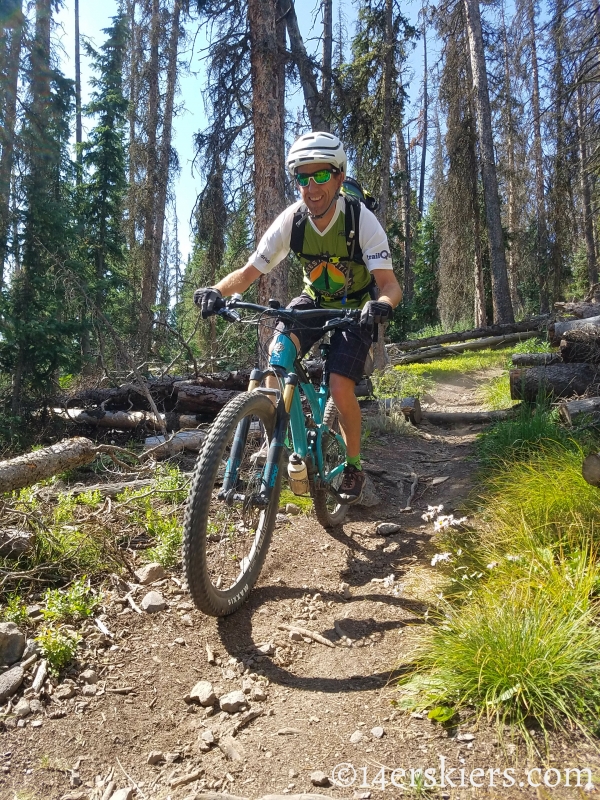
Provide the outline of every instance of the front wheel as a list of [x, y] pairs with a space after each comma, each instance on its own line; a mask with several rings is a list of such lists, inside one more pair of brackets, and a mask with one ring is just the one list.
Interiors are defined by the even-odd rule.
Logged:
[[[342, 524], [347, 514], [349, 505], [339, 503], [335, 497], [322, 487], [317, 488], [313, 485], [311, 490], [316, 517], [321, 525], [327, 529]], [[322, 448], [325, 473], [329, 472], [345, 461], [345, 450], [334, 436], [326, 433], [322, 438]], [[332, 399], [328, 398], [322, 421], [333, 431], [339, 434], [341, 430], [339, 423], [339, 413]], [[341, 471], [332, 484], [333, 488], [338, 489], [342, 481]]]
[[218, 415], [204, 444], [192, 481], [184, 521], [183, 561], [189, 590], [196, 606], [205, 613], [214, 616], [225, 616], [237, 610], [247, 598], [260, 573], [275, 525], [281, 487], [281, 463], [266, 507], [261, 507], [257, 500], [261, 487], [267, 452], [275, 424], [276, 412], [269, 398], [257, 393], [244, 393], [235, 398]]

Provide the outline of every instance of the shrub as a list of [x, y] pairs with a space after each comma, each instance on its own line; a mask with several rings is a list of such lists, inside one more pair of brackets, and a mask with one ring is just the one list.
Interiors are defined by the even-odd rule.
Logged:
[[78, 634], [73, 631], [63, 628], [44, 627], [35, 639], [39, 644], [43, 654], [47, 661], [49, 666], [49, 671], [56, 676], [63, 668], [69, 664], [75, 653], [81, 638]]
[[47, 589], [44, 595], [45, 608], [41, 609], [45, 619], [56, 621], [75, 621], [84, 619], [90, 616], [99, 603], [99, 598], [93, 591], [85, 577], [72, 583], [70, 587], [63, 589]]

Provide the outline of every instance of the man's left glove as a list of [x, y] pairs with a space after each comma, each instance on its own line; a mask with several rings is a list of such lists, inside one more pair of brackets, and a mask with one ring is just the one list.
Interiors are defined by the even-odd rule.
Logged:
[[393, 310], [392, 306], [386, 302], [370, 300], [366, 303], [362, 310], [360, 321], [361, 327], [371, 330], [378, 324], [382, 324], [388, 321], [392, 314]]
[[194, 301], [195, 305], [199, 306], [201, 310], [201, 317], [205, 319], [215, 314], [214, 307], [217, 300], [222, 299], [222, 294], [218, 289], [211, 287], [197, 288], [194, 293]]

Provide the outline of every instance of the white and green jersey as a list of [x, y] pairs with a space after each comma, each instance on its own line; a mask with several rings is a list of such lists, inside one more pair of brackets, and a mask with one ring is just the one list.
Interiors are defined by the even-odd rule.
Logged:
[[[310, 216], [306, 220], [301, 251], [297, 253], [304, 270], [304, 292], [314, 298], [319, 298], [323, 307], [361, 307], [369, 298], [368, 289], [372, 282], [371, 272], [376, 269], [393, 269], [388, 241], [385, 232], [374, 214], [362, 204], [358, 218], [358, 242], [360, 255], [353, 260], [349, 252], [345, 214], [351, 211], [342, 195], [337, 201], [334, 216], [325, 231], [319, 231]], [[267, 274], [289, 254], [294, 217], [303, 206], [303, 201], [298, 201], [279, 215], [263, 236], [249, 260], [261, 273]]]

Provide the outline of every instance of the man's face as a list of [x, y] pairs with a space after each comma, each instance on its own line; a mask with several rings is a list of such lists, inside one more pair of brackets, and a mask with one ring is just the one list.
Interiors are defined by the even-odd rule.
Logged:
[[[344, 178], [344, 174], [340, 172], [336, 174], [332, 174], [329, 181], [322, 184], [318, 184], [312, 179], [309, 180], [308, 186], [304, 187], [299, 186], [300, 192], [303, 200], [311, 214], [317, 216], [326, 212], [332, 202], [335, 195], [341, 188]], [[309, 165], [305, 165], [298, 168], [297, 174], [304, 175], [311, 175], [320, 170], [331, 170], [332, 166], [327, 163], [314, 163]]]

